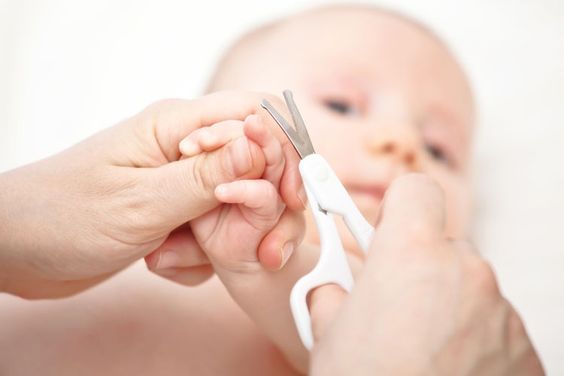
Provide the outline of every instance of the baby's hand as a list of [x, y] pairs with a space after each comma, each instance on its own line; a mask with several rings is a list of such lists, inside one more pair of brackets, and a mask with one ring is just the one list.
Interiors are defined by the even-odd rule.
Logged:
[[[299, 277], [310, 271], [318, 257], [318, 250], [310, 247], [294, 254], [282, 271], [274, 273], [264, 269], [280, 269], [301, 242], [305, 228], [303, 213], [286, 208], [278, 194], [285, 189], [279, 186], [283, 170], [298, 166], [286, 166], [280, 141], [273, 136], [258, 116], [250, 116], [244, 122], [230, 121], [199, 129], [188, 136], [179, 146], [183, 156], [191, 157], [201, 153], [221, 151], [225, 144], [232, 146], [234, 142], [245, 144], [240, 148], [233, 148], [243, 152], [256, 151], [264, 157], [264, 168], [261, 176], [253, 175], [254, 180], [241, 180], [219, 185], [215, 192], [217, 199], [224, 204], [190, 223], [193, 235], [213, 265], [215, 271], [221, 279], [233, 298], [284, 354], [293, 366], [304, 372], [307, 368], [308, 351], [301, 345], [290, 311], [289, 302], [290, 290]], [[235, 153], [230, 153], [222, 159], [236, 169], [239, 160], [249, 160]]]
[[[184, 156], [190, 157], [200, 153], [216, 150], [229, 142], [255, 143], [263, 153], [265, 165], [261, 179], [239, 180], [217, 186], [215, 192], [216, 198], [223, 204], [205, 215], [192, 221], [191, 225], [194, 236], [212, 263], [216, 271], [223, 279], [227, 277], [221, 272], [255, 272], [261, 268], [257, 251], [262, 240], [278, 223], [285, 208], [284, 204], [278, 192], [285, 161], [280, 143], [261, 122], [258, 116], [249, 116], [244, 122], [236, 121], [227, 121], [197, 130], [181, 142], [180, 149]], [[232, 155], [225, 163], [234, 164], [237, 170], [238, 155]], [[270, 255], [278, 260], [282, 265], [289, 255]], [[249, 149], [242, 147], [241, 152]]]

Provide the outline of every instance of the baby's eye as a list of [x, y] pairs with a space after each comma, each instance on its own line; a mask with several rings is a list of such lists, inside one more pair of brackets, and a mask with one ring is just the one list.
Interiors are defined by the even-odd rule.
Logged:
[[426, 144], [425, 147], [428, 154], [435, 160], [448, 166], [451, 166], [451, 162], [449, 158], [445, 152], [444, 153], [443, 149], [435, 145], [430, 144]]
[[358, 108], [350, 102], [343, 100], [326, 100], [324, 103], [326, 107], [332, 111], [341, 115], [356, 115], [360, 112]]

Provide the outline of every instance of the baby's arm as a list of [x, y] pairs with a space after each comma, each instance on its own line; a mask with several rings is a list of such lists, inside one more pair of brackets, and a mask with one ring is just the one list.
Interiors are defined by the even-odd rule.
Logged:
[[286, 210], [278, 194], [281, 174], [284, 168], [284, 161], [280, 144], [260, 122], [257, 116], [247, 118], [243, 124], [235, 122], [223, 123], [199, 130], [189, 136], [181, 145], [181, 151], [187, 156], [214, 150], [231, 141], [243, 137], [257, 145], [264, 152], [265, 168], [262, 179], [237, 181], [217, 186], [216, 197], [226, 204], [192, 222], [192, 231], [213, 265], [216, 272], [236, 301], [285, 354], [294, 367], [304, 372], [307, 370], [308, 354], [298, 337], [289, 307], [289, 297], [291, 288], [298, 278], [312, 268], [317, 258], [317, 249], [302, 249], [293, 256], [283, 271], [269, 273], [261, 264], [281, 265], [290, 255], [287, 249], [260, 246], [262, 242], [269, 245], [268, 237], [276, 237], [278, 232], [293, 233], [297, 239], [289, 248], [296, 248], [303, 232], [304, 223], [302, 214]]

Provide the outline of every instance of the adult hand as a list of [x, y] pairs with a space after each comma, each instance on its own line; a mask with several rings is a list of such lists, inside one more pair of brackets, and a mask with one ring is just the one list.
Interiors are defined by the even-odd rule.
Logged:
[[[211, 269], [204, 268], [207, 261], [191, 235], [188, 222], [219, 205], [213, 191], [218, 184], [236, 179], [260, 177], [265, 160], [257, 146], [243, 138], [234, 141], [217, 151], [180, 160], [179, 142], [193, 130], [225, 120], [243, 120], [248, 115], [261, 112], [258, 106], [264, 95], [240, 92], [221, 92], [193, 100], [167, 100], [153, 104], [137, 115], [86, 140], [59, 154], [41, 161], [0, 175], [0, 290], [29, 298], [66, 296], [95, 284], [168, 242], [192, 250], [191, 266], [204, 265], [199, 281], [210, 275]], [[297, 168], [297, 157], [285, 137], [280, 136], [286, 161], [281, 187], [281, 195], [290, 210], [303, 209], [303, 202], [299, 197], [301, 182]], [[264, 247], [286, 243], [284, 232], [276, 230]], [[224, 161], [238, 160], [236, 167]], [[230, 158], [222, 158], [223, 153], [228, 153]], [[263, 114], [265, 122], [271, 120]]]
[[347, 298], [335, 285], [318, 288], [311, 296], [311, 313], [317, 342], [313, 350], [311, 367], [313, 375], [339, 375], [398, 374], [407, 375], [438, 374], [535, 375], [543, 373], [542, 366], [527, 335], [521, 319], [508, 301], [501, 295], [492, 269], [467, 242], [447, 239], [444, 234], [445, 214], [443, 196], [439, 187], [429, 179], [419, 175], [410, 175], [398, 179], [387, 192], [379, 225], [367, 260], [352, 292]]

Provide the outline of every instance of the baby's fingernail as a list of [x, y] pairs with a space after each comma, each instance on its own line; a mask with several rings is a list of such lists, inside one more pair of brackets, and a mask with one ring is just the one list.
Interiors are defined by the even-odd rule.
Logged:
[[155, 266], [154, 270], [160, 271], [160, 270], [178, 266], [180, 260], [180, 256], [174, 251], [172, 250], [169, 250], [161, 252], [158, 260]]
[[249, 144], [246, 137], [240, 137], [233, 141], [229, 150], [233, 168], [233, 172], [236, 177], [242, 176], [249, 171], [252, 167], [252, 158], [250, 154], [249, 148]]
[[303, 184], [298, 192], [298, 198], [302, 204], [305, 209], [307, 206], [307, 196]]
[[181, 141], [179, 145], [179, 149], [182, 154], [183, 155], [188, 157], [193, 156], [199, 154], [200, 150], [199, 151], [199, 146], [191, 140], [189, 139], [185, 139]]
[[258, 115], [254, 114], [250, 114], [252, 115], [248, 115], [245, 119], [245, 122], [248, 123], [252, 123], [254, 121], [258, 121], [255, 119], [260, 119]]
[[204, 145], [212, 146], [216, 144], [217, 140], [217, 139], [216, 135], [207, 130], [200, 135], [200, 142]]
[[281, 249], [281, 263], [279, 269], [282, 269], [285, 265], [292, 254], [294, 250], [294, 246], [293, 244], [289, 242], [284, 245]]

